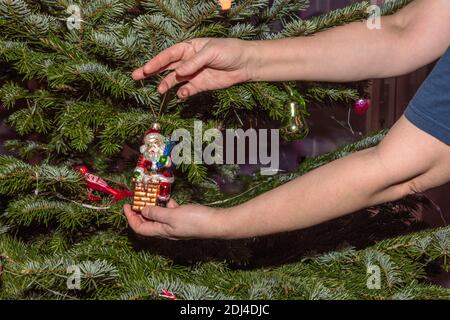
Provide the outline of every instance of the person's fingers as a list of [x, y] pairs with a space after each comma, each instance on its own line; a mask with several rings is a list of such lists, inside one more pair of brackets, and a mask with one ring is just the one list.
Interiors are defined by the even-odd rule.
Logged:
[[149, 236], [164, 237], [168, 238], [171, 237], [167, 233], [163, 227], [163, 224], [156, 222], [148, 221], [144, 219], [141, 215], [137, 213], [132, 210], [130, 205], [126, 204], [124, 207], [124, 212], [130, 226], [132, 230], [141, 235], [145, 236]]
[[168, 203], [167, 204], [167, 208], [176, 208], [180, 206], [178, 204], [174, 199], [170, 199]]
[[131, 209], [131, 207], [129, 204], [125, 204], [124, 207], [124, 212], [130, 226], [135, 231], [140, 228], [140, 227], [145, 221], [141, 215]]
[[165, 67], [163, 71], [167, 70], [172, 71], [176, 69], [177, 68], [182, 65], [183, 61], [179, 61], [172, 63]]
[[132, 72], [132, 79], [138, 81], [136, 80], [141, 80], [145, 78], [147, 76], [145, 76], [143, 71], [143, 67], [141, 67], [137, 69]]
[[173, 46], [172, 46], [156, 55], [154, 58], [149, 61], [143, 66], [144, 72], [147, 76], [155, 73], [172, 63], [176, 62], [182, 59], [184, 55], [185, 51], [189, 45], [186, 43], [179, 43]]
[[194, 74], [201, 70], [203, 68], [208, 65], [208, 64], [211, 60], [211, 51], [204, 49], [203, 49], [192, 57], [183, 63], [175, 70], [178, 76], [183, 77], [189, 76]]
[[185, 43], [179, 43], [161, 52], [153, 58], [147, 62], [144, 66], [135, 70], [132, 74], [132, 78], [135, 80], [141, 80], [152, 75], [163, 71], [170, 67], [173, 68], [179, 66], [174, 64], [181, 60], [189, 44]]
[[184, 85], [180, 87], [177, 93], [178, 97], [182, 98], [180, 99], [185, 99], [198, 93], [202, 91], [191, 82], [189, 82]]
[[[135, 80], [140, 80], [144, 79], [150, 75], [144, 74], [144, 70], [143, 67], [133, 70], [132, 77]], [[167, 70], [172, 71], [182, 64], [181, 60], [180, 61], [169, 64], [169, 65], [164, 67], [153, 74], [157, 74]]]
[[182, 82], [189, 80], [189, 78], [185, 78], [177, 76], [176, 72], [172, 72], [163, 79], [158, 87], [158, 93], [163, 94], [176, 85]]
[[142, 211], [142, 215], [147, 219], [157, 222], [167, 224], [169, 224], [170, 218], [170, 211], [169, 209], [157, 206], [147, 206], [149, 207], [145, 207]]

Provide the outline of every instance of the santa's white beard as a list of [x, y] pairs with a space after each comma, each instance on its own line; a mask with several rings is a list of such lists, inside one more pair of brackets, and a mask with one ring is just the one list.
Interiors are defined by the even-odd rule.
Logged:
[[154, 164], [159, 161], [160, 155], [159, 153], [151, 152], [146, 152], [145, 154], [145, 158], [150, 161], [151, 161], [153, 165]]

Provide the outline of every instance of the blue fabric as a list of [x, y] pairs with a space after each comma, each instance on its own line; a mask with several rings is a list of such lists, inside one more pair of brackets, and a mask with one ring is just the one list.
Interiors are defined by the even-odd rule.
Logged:
[[425, 81], [409, 105], [405, 112], [405, 117], [417, 127], [435, 137], [450, 146], [450, 47], [449, 47], [430, 75]]

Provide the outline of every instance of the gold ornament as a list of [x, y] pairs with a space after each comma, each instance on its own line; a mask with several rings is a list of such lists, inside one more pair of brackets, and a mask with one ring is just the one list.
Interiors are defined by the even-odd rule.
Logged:
[[298, 99], [299, 102], [292, 100], [287, 102], [286, 107], [288, 113], [283, 123], [283, 127], [281, 129], [281, 133], [283, 137], [287, 140], [291, 141], [300, 140], [304, 138], [309, 132], [309, 127], [307, 123], [305, 118], [305, 114], [306, 104], [303, 98]]

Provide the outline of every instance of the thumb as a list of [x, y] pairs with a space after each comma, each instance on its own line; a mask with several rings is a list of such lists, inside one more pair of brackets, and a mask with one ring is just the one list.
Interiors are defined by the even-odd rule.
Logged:
[[175, 208], [179, 207], [178, 203], [173, 199], [172, 200], [171, 198], [167, 204], [167, 208]]
[[147, 206], [142, 210], [142, 214], [146, 219], [161, 223], [167, 224], [169, 223], [170, 213], [170, 209], [165, 208], [158, 206]]
[[176, 74], [180, 77], [184, 77], [189, 76], [194, 74], [204, 67], [208, 65], [211, 59], [210, 51], [204, 49], [185, 62], [175, 70]]

